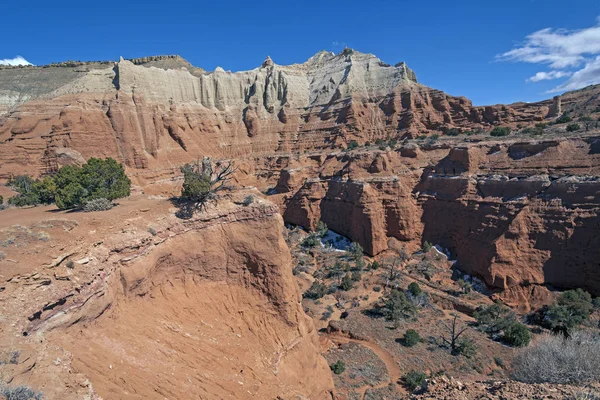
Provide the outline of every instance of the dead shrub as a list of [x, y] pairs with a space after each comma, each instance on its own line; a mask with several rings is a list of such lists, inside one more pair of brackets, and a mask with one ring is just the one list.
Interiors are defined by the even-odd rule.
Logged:
[[579, 384], [600, 380], [600, 336], [587, 331], [579, 331], [573, 333], [569, 338], [565, 338], [561, 335], [546, 335], [540, 338], [536, 342], [520, 351], [515, 358], [512, 364], [512, 378], [527, 383]]

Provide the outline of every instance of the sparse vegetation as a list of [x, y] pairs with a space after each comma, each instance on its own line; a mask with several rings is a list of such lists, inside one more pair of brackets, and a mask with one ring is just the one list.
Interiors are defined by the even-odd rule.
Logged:
[[339, 360], [334, 363], [330, 364], [330, 368], [334, 374], [339, 375], [346, 371], [346, 367], [345, 362], [341, 360]]
[[319, 299], [326, 295], [327, 293], [327, 287], [323, 282], [319, 281], [314, 281], [311, 286], [303, 295], [304, 298], [312, 299], [314, 300]]
[[312, 248], [317, 246], [321, 243], [320, 242], [319, 238], [316, 233], [312, 233], [307, 236], [304, 239], [301, 244], [302, 247], [307, 248]]
[[242, 202], [243, 207], [244, 206], [248, 206], [252, 204], [255, 200], [255, 199], [254, 195], [250, 195], [252, 194], [248, 195], [247, 195]]
[[570, 338], [565, 338], [560, 335], [546, 335], [540, 338], [536, 342], [520, 351], [516, 356], [512, 364], [512, 377], [517, 380], [528, 383], [581, 384], [600, 380], [600, 338], [596, 332], [580, 331], [572, 334]]
[[563, 114], [555, 120], [556, 125], [557, 124], [561, 124], [568, 123], [572, 121], [572, 119], [569, 115], [565, 114]]
[[403, 383], [409, 391], [413, 392], [423, 387], [427, 378], [426, 374], [420, 371], [413, 370], [404, 375], [402, 379]]
[[43, 398], [43, 394], [40, 392], [36, 392], [30, 388], [26, 386], [8, 387], [1, 387], [0, 391], [6, 400], [40, 400]]
[[581, 129], [581, 126], [577, 123], [572, 123], [568, 125], [567, 124], [566, 131], [569, 132], [573, 132], [577, 131]]

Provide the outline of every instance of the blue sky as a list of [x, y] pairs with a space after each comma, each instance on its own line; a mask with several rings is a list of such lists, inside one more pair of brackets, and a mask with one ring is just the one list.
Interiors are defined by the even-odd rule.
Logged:
[[[116, 60], [120, 56], [130, 58], [160, 54], [179, 54], [195, 65], [211, 71], [217, 66], [234, 71], [255, 68], [269, 55], [279, 64], [302, 62], [321, 49], [339, 52], [345, 46], [373, 54], [390, 64], [405, 60], [422, 83], [455, 95], [464, 95], [478, 104], [488, 104], [539, 100], [553, 96], [551, 89], [561, 90], [600, 81], [600, 4], [597, 0], [573, 0], [569, 2], [551, 0], [455, 1], [349, 0], [307, 1], [161, 1], [111, 2], [66, 0], [58, 2], [16, 1], [5, 2], [2, 7], [3, 38], [0, 42], [0, 59], [11, 59], [19, 55], [37, 65], [66, 60]], [[532, 36], [528, 36], [545, 28], [554, 29]], [[537, 74], [542, 80], [526, 81]]]

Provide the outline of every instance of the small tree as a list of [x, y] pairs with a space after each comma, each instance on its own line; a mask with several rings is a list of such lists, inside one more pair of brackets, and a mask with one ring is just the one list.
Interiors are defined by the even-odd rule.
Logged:
[[588, 132], [590, 128], [591, 126], [592, 128], [593, 122], [594, 122], [592, 118], [588, 116], [583, 116], [579, 118], [579, 122], [582, 122], [584, 126], [586, 132]]
[[573, 328], [581, 324], [588, 319], [593, 309], [592, 298], [590, 294], [581, 289], [564, 291], [556, 301], [545, 311], [544, 315], [543, 324], [556, 331], [563, 332], [568, 334]]
[[184, 180], [181, 197], [185, 199], [193, 202], [196, 209], [203, 210], [207, 207], [209, 202], [217, 200], [219, 192], [230, 189], [229, 182], [235, 172], [232, 162], [222, 163], [214, 163], [210, 157], [205, 157], [200, 161], [186, 164], [180, 169], [184, 176]]
[[403, 345], [407, 347], [412, 347], [419, 343], [421, 340], [421, 338], [417, 331], [413, 329], [408, 329], [405, 333], [402, 340]]
[[569, 132], [573, 132], [577, 131], [581, 129], [581, 126], [577, 123], [573, 123], [568, 125], [567, 124], [566, 131]]

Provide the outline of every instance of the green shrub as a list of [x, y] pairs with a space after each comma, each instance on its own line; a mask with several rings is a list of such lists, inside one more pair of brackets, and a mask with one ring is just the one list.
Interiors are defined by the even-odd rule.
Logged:
[[351, 140], [347, 145], [347, 150], [349, 151], [358, 148], [359, 146], [358, 142], [355, 140]]
[[422, 250], [424, 253], [428, 253], [431, 249], [432, 248], [432, 244], [430, 242], [426, 241], [423, 243]]
[[92, 200], [103, 198], [110, 201], [129, 196], [130, 192], [131, 183], [130, 179], [126, 176], [123, 166], [111, 158], [104, 159], [94, 158], [90, 158], [87, 163], [81, 167], [73, 166], [63, 166], [52, 179], [56, 189], [55, 199], [58, 208], [63, 209], [81, 208], [88, 202]]
[[355, 282], [360, 282], [360, 281], [362, 277], [360, 271], [353, 271], [351, 275], [351, 280]]
[[322, 237], [326, 235], [328, 231], [328, 227], [327, 226], [323, 221], [319, 221], [316, 228], [316, 232], [318, 236]]
[[315, 233], [311, 233], [302, 241], [301, 246], [307, 248], [311, 248], [315, 247], [320, 244], [320, 241], [318, 237]]
[[56, 189], [53, 179], [48, 177], [41, 180], [35, 180], [28, 176], [23, 175], [12, 178], [6, 185], [9, 186], [19, 194], [8, 199], [8, 203], [18, 207], [31, 206], [41, 204], [49, 204], [53, 202]]
[[404, 334], [402, 342], [404, 346], [408, 347], [412, 347], [419, 343], [421, 340], [421, 338], [417, 331], [413, 329], [409, 329]]
[[407, 389], [413, 392], [418, 389], [422, 388], [427, 378], [426, 374], [420, 371], [415, 371], [413, 370], [404, 375], [402, 379], [403, 384], [407, 387]]
[[548, 126], [548, 123], [547, 123], [541, 122], [543, 123], [538, 123], [534, 126], [537, 128], [543, 129], [542, 130]]
[[577, 123], [573, 123], [568, 125], [567, 124], [566, 131], [569, 132], [573, 132], [577, 131], [581, 129], [581, 126]]
[[461, 278], [457, 280], [457, 283], [461, 289], [461, 290], [463, 294], [467, 294], [471, 292], [472, 288], [472, 284], [469, 282]]
[[555, 120], [555, 123], [558, 124], [568, 123], [572, 121], [572, 118], [566, 114], [563, 114]]
[[180, 169], [183, 174], [183, 184], [181, 198], [193, 203], [193, 207], [182, 214], [192, 215], [195, 209], [203, 210], [208, 206], [209, 202], [214, 201], [218, 198], [218, 192], [231, 189], [228, 183], [236, 170], [231, 162], [225, 163], [214, 163], [210, 157], [205, 157], [201, 160], [186, 164]]
[[490, 133], [491, 136], [498, 137], [507, 136], [511, 133], [511, 129], [508, 127], [495, 127]]
[[422, 292], [422, 290], [417, 282], [413, 282], [408, 285], [408, 290], [414, 297], [419, 296]]
[[327, 294], [327, 289], [326, 285], [322, 282], [318, 281], [314, 281], [311, 286], [303, 295], [304, 299], [305, 298], [316, 300], [321, 298]]
[[0, 204], [1, 206], [4, 202], [4, 200], [3, 196], [0, 195]]
[[520, 131], [521, 134], [528, 135], [539, 135], [543, 134], [544, 131], [543, 128], [533, 127], [526, 127]]
[[340, 286], [341, 289], [345, 291], [348, 291], [352, 289], [353, 287], [353, 282], [352, 278], [350, 274], [346, 274], [342, 279]]
[[346, 367], [345, 362], [341, 360], [338, 360], [337, 362], [330, 364], [330, 369], [335, 373], [333, 374], [339, 375], [346, 371]]
[[370, 269], [376, 270], [380, 268], [381, 266], [381, 264], [377, 261], [376, 260], [371, 264]]
[[523, 324], [518, 322], [514, 322], [505, 329], [503, 335], [503, 341], [513, 346], [518, 347], [523, 347], [528, 345], [531, 339], [530, 333], [527, 327]]

